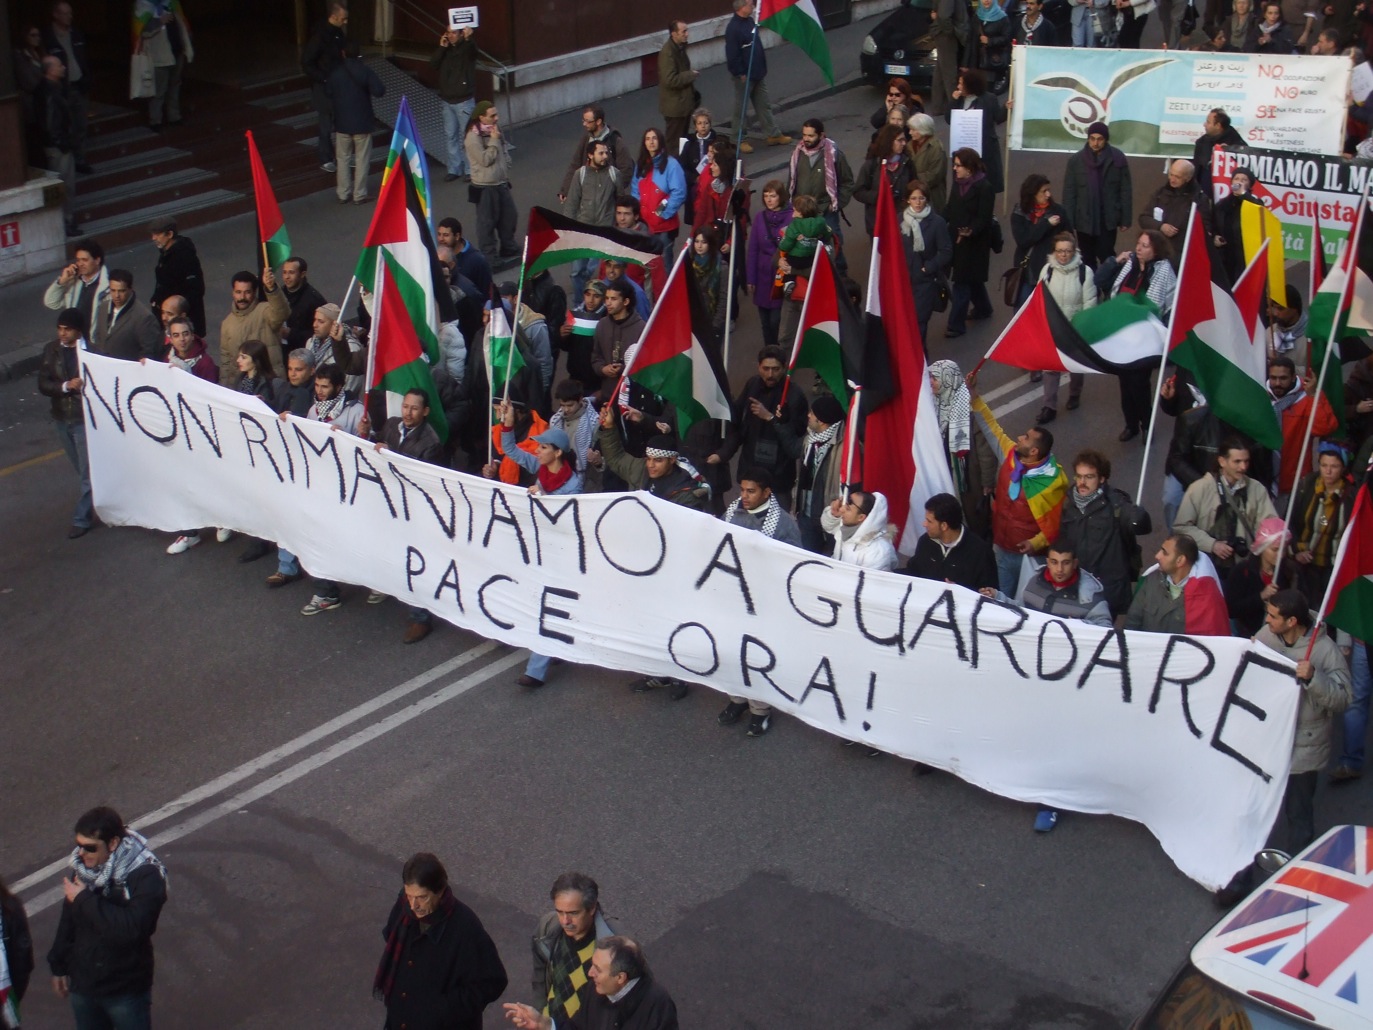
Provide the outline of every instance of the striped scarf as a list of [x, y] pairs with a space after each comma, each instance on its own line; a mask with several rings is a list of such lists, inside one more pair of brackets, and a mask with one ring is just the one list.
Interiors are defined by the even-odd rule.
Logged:
[[1313, 556], [1312, 565], [1318, 568], [1330, 568], [1336, 546], [1344, 531], [1344, 507], [1341, 494], [1327, 492], [1323, 481], [1318, 476], [1312, 497], [1302, 517], [1303, 539], [1299, 544], [1298, 550], [1310, 550]]
[[451, 916], [456, 908], [457, 902], [450, 887], [446, 887], [433, 911], [423, 917], [415, 916], [402, 889], [400, 900], [401, 914], [387, 936], [382, 957], [374, 978], [373, 997], [385, 1003], [389, 999], [406, 945], [413, 934], [419, 932], [420, 923], [431, 929]]
[[1041, 464], [1032, 468], [1025, 466], [1018, 454], [1014, 454], [1009, 487], [1009, 496], [1012, 501], [1018, 500], [1023, 492], [1032, 509], [1035, 508], [1034, 500], [1042, 493], [1054, 485], [1059, 476], [1065, 476], [1055, 456], [1051, 455]]
[[[833, 141], [826, 137], [820, 140], [818, 147], [824, 166], [825, 186], [830, 202], [830, 210], [837, 213], [839, 209], [836, 163], [837, 148]], [[790, 181], [794, 184], [797, 180], [798, 163], [804, 150], [808, 157], [813, 151], [805, 151], [804, 144], [795, 147], [790, 162]]]

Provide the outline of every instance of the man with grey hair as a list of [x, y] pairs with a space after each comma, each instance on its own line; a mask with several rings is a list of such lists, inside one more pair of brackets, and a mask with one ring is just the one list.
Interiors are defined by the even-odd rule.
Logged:
[[590, 984], [590, 968], [597, 940], [614, 935], [615, 930], [600, 910], [598, 883], [592, 878], [578, 871], [559, 875], [549, 892], [555, 910], [543, 918], [532, 940], [533, 962], [533, 997], [539, 1001], [542, 1014], [555, 1020], [571, 1018], [584, 1008], [594, 990]]
[[734, 112], [741, 118], [733, 137], [738, 140], [740, 153], [751, 153], [753, 148], [744, 137], [747, 129], [745, 99], [751, 101], [754, 114], [770, 146], [791, 144], [793, 138], [782, 133], [775, 120], [766, 84], [767, 64], [765, 53], [755, 20], [755, 0], [732, 0], [734, 15], [726, 25], [725, 36], [726, 65], [734, 83]]
[[[1158, 230], [1170, 239], [1185, 235], [1192, 205], [1196, 204], [1201, 215], [1204, 229], [1209, 237], [1211, 207], [1208, 198], [1198, 187], [1193, 162], [1178, 158], [1170, 164], [1165, 184], [1159, 187], [1147, 201], [1138, 218], [1139, 228]], [[1180, 260], [1181, 246], [1179, 241], [1172, 259], [1175, 267]]]
[[289, 352], [286, 359], [286, 378], [277, 380], [273, 406], [278, 413], [289, 412], [300, 417], [305, 417], [315, 400], [314, 390], [315, 354], [301, 346]]
[[506, 1017], [518, 1030], [599, 1030], [611, 1027], [632, 1027], [636, 1030], [677, 1030], [679, 1025], [674, 1002], [666, 990], [656, 982], [648, 968], [641, 948], [635, 941], [623, 936], [607, 936], [596, 940], [588, 975], [595, 989], [578, 1013], [561, 1023], [529, 1006], [517, 1003], [505, 1003]]
[[313, 360], [314, 368], [318, 369], [337, 363], [345, 374], [345, 390], [353, 397], [359, 396], [366, 365], [366, 356], [362, 345], [350, 327], [343, 323], [341, 310], [337, 304], [329, 303], [317, 308], [314, 315], [313, 334], [303, 346]]

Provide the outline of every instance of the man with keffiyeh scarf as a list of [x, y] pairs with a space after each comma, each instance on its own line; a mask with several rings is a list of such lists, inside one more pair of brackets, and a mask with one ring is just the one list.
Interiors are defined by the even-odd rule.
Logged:
[[167, 896], [167, 873], [143, 836], [125, 826], [121, 817], [110, 807], [97, 807], [83, 814], [75, 823], [75, 848], [69, 860], [72, 874], [61, 882], [65, 898], [54, 942], [47, 956], [57, 996], [70, 999], [78, 1028], [113, 1025], [128, 1030], [151, 1027], [150, 1005], [154, 963], [151, 939]]
[[821, 528], [820, 516], [828, 507], [831, 500], [842, 493], [845, 408], [830, 394], [821, 394], [812, 401], [805, 436], [798, 435], [787, 420], [779, 420], [775, 423], [780, 443], [789, 460], [801, 462], [796, 491], [796, 519], [803, 547], [816, 553], [831, 555], [834, 541]]
[[499, 998], [508, 984], [507, 974], [495, 945], [476, 914], [453, 895], [444, 866], [435, 855], [421, 852], [411, 856], [402, 869], [403, 889], [394, 904], [382, 934], [386, 944], [374, 978], [373, 995], [386, 1005], [386, 1030], [481, 1030], [483, 1010]]
[[841, 274], [847, 271], [847, 263], [843, 254], [843, 235], [840, 225], [840, 214], [851, 198], [855, 187], [855, 176], [848, 161], [835, 142], [826, 136], [824, 123], [816, 117], [804, 121], [801, 140], [793, 151], [790, 161], [789, 192], [792, 197], [807, 195], [816, 198], [817, 214], [825, 219], [835, 235], [834, 263]]

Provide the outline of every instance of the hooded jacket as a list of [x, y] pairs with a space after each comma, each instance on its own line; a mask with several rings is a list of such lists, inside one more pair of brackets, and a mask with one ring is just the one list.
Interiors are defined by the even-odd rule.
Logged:
[[893, 541], [896, 531], [888, 522], [888, 502], [883, 494], [875, 492], [873, 509], [846, 539], [842, 522], [828, 507], [820, 515], [821, 529], [834, 538], [835, 546], [833, 556], [836, 560], [866, 568], [888, 571], [895, 569], [897, 556]]
[[[1313, 677], [1310, 683], [1301, 685], [1300, 700], [1290, 768], [1290, 775], [1321, 771], [1330, 762], [1334, 718], [1345, 711], [1352, 699], [1351, 677], [1348, 665], [1335, 642], [1323, 632], [1318, 635], [1309, 659], [1313, 667]], [[1309, 629], [1289, 646], [1265, 625], [1255, 636], [1255, 640], [1297, 663], [1305, 657], [1310, 635]]]

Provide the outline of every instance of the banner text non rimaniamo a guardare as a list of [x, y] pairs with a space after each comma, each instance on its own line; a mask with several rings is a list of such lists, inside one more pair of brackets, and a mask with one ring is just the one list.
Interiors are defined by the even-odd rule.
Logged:
[[1283, 797], [1298, 698], [1289, 663], [1245, 640], [1115, 632], [1031, 613], [953, 586], [842, 565], [640, 493], [551, 497], [416, 462], [311, 421], [279, 418], [259, 402], [160, 364], [141, 365], [85, 354], [82, 363], [96, 509], [107, 523], [176, 531], [189, 526], [222, 526], [281, 543], [314, 575], [375, 588], [478, 634], [579, 662], [683, 678], [761, 700], [824, 730], [943, 768], [1000, 795], [1085, 812], [1117, 814], [1146, 824], [1181, 870], [1211, 888], [1224, 884], [1262, 845]]

